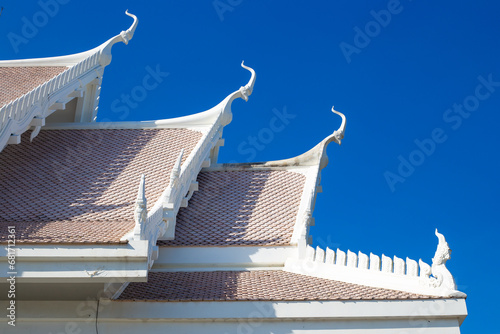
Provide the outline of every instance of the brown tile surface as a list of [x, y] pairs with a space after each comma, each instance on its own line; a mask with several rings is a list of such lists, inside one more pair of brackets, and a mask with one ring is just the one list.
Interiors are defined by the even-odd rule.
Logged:
[[146, 174], [146, 193], [149, 209], [168, 185], [171, 170], [181, 148], [185, 148], [184, 160], [201, 138], [201, 133], [185, 129], [131, 129], [121, 130], [103, 129], [99, 130], [64, 130], [42, 131], [30, 144], [29, 133], [23, 134], [21, 145], [8, 145], [0, 154], [0, 242], [5, 242], [7, 235], [7, 226], [16, 225], [17, 242], [38, 243], [115, 243], [134, 227], [133, 210], [141, 173]]
[[287, 171], [243, 170], [241, 171], [220, 171], [202, 172], [198, 175], [199, 191], [195, 192], [190, 201], [187, 208], [181, 208], [177, 216], [175, 240], [157, 242], [161, 246], [216, 246], [239, 245], [289, 245], [292, 234], [300, 201], [306, 177], [301, 174]]
[[0, 107], [1, 107], [18, 98], [25, 94], [59, 74], [68, 69], [68, 67], [0, 67]]
[[148, 282], [130, 283], [117, 300], [145, 300], [170, 302], [185, 301], [303, 301], [352, 300], [392, 300], [437, 298], [428, 296], [386, 289], [369, 287], [360, 285], [313, 277], [281, 271], [216, 271], [212, 272], [149, 272]]

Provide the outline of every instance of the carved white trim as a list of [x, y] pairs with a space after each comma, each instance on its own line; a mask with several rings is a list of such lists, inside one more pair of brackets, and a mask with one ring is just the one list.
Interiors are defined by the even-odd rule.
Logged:
[[433, 277], [429, 277], [432, 268], [420, 259], [419, 264], [414, 260], [408, 258], [404, 260], [395, 256], [391, 258], [384, 255], [381, 258], [373, 254], [367, 255], [361, 252], [357, 254], [348, 250], [347, 253], [339, 249], [335, 252], [328, 248], [324, 250], [307, 245], [303, 253], [299, 252], [298, 258], [287, 258], [284, 270], [296, 273], [376, 287], [392, 289], [440, 297], [467, 297], [464, 293], [457, 291], [455, 283], [452, 276], [445, 266], [445, 262], [449, 259], [450, 250], [443, 236], [435, 230], [439, 240], [438, 248], [433, 261], [432, 273]]

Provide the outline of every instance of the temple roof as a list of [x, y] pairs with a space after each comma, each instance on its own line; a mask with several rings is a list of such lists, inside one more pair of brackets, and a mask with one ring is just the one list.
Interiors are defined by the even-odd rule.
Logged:
[[21, 144], [8, 146], [0, 155], [0, 203], [0, 240], [5, 241], [8, 234], [4, 231], [10, 224], [17, 227], [17, 242], [40, 243], [118, 243], [125, 234], [134, 228], [134, 206], [140, 174], [144, 173], [149, 180], [145, 195], [152, 200], [158, 199], [168, 184], [171, 171], [181, 149], [185, 150], [184, 161], [202, 137], [202, 132], [185, 129], [101, 129], [97, 130], [44, 130], [31, 144], [26, 136]]
[[255, 170], [203, 171], [198, 174], [199, 190], [193, 194], [188, 206], [179, 210], [176, 226], [175, 239], [170, 241], [158, 241], [159, 246], [209, 246], [252, 245], [269, 246], [290, 244], [294, 226], [304, 186], [305, 176], [299, 173], [281, 170]]
[[130, 283], [117, 300], [122, 301], [152, 301], [175, 302], [200, 301], [318, 301], [341, 300], [396, 300], [441, 298], [381, 288], [376, 288], [355, 284], [297, 274], [279, 270], [257, 270], [255, 271], [219, 271], [197, 272], [150, 272], [148, 278], [148, 282], [140, 282]]
[[87, 51], [75, 54], [54, 57], [12, 60], [0, 60], [0, 152], [7, 144], [18, 144], [20, 140], [20, 135], [32, 127], [37, 129], [30, 134], [32, 140], [46, 123], [46, 118], [48, 123], [67, 122], [94, 122], [97, 115], [100, 88], [105, 67], [110, 64], [112, 56], [111, 51], [114, 44], [121, 42], [127, 44], [133, 36], [138, 23], [137, 16], [125, 12], [134, 19], [130, 28], [111, 38], [97, 47]]

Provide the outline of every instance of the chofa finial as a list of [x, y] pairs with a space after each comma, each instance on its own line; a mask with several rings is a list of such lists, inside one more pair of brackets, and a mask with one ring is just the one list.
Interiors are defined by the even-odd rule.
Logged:
[[122, 42], [126, 44], [132, 39], [138, 24], [138, 20], [135, 15], [131, 14], [127, 11], [124, 13], [134, 19], [134, 21], [130, 27], [130, 28], [125, 31], [121, 31], [120, 33], [99, 46], [98, 49], [100, 49], [100, 59], [99, 61], [102, 67], [106, 66], [110, 64], [112, 58], [111, 53], [111, 49], [113, 45], [119, 42]]
[[136, 16], [135, 15], [128, 12], [128, 8], [125, 13], [127, 15], [133, 18], [134, 20], [130, 28], [125, 31], [123, 31], [119, 34], [122, 38], [124, 43], [127, 44], [132, 39], [135, 32], [136, 28], [138, 24], [138, 20]]
[[341, 145], [341, 141], [344, 137], [346, 123], [346, 119], [345, 115], [339, 112], [334, 109], [334, 106], [332, 106], [332, 112], [339, 115], [342, 119], [342, 121], [341, 125], [338, 130], [334, 131], [333, 136], [333, 140], [340, 145]]
[[253, 69], [249, 67], [244, 65], [244, 61], [242, 61], [241, 66], [251, 72], [251, 77], [247, 85], [240, 87], [239, 91], [241, 92], [242, 98], [246, 101], [248, 101], [248, 97], [252, 94], [256, 78], [256, 74], [254, 70]]

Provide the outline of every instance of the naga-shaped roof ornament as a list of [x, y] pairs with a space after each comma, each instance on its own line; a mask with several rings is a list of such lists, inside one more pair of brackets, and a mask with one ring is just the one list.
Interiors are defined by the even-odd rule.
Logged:
[[133, 18], [134, 20], [130, 28], [125, 31], [122, 31], [120, 34], [124, 43], [127, 45], [130, 40], [132, 39], [136, 29], [138, 23], [138, 19], [137, 18], [134, 14], [130, 14], [127, 9], [125, 13], [127, 15]]
[[244, 65], [244, 61], [242, 61], [241, 66], [251, 72], [251, 77], [247, 85], [240, 87], [239, 92], [241, 93], [242, 97], [245, 101], [248, 101], [248, 97], [252, 94], [256, 78], [256, 74], [254, 70], [253, 69], [249, 67]]
[[345, 130], [346, 124], [346, 119], [345, 115], [335, 110], [334, 111], [334, 106], [332, 106], [332, 112], [339, 115], [342, 118], [342, 122], [339, 128], [335, 131], [334, 131], [332, 135], [334, 137], [332, 138], [337, 144], [341, 145], [341, 141], [344, 137]]

